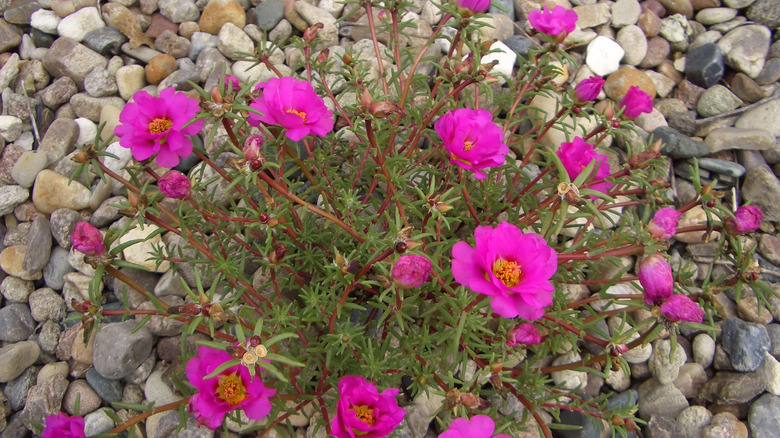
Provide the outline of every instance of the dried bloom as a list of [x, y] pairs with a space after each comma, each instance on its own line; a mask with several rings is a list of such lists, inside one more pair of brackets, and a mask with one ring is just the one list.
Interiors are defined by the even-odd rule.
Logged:
[[656, 212], [653, 218], [648, 225], [648, 232], [654, 237], [660, 239], [671, 239], [677, 232], [677, 226], [682, 213], [672, 208], [662, 208]]
[[214, 430], [220, 427], [226, 414], [238, 408], [242, 408], [249, 419], [257, 420], [266, 417], [272, 408], [269, 398], [273, 396], [277, 390], [266, 388], [258, 375], [251, 376], [248, 369], [242, 365], [238, 365], [228, 368], [213, 378], [204, 380], [204, 378], [222, 364], [233, 359], [227, 352], [212, 347], [200, 346], [197, 352], [197, 356], [192, 358], [187, 364], [185, 370], [190, 384], [196, 387], [198, 392], [190, 398], [189, 407], [199, 424]]
[[512, 329], [508, 334], [506, 343], [509, 347], [513, 347], [518, 344], [529, 345], [537, 345], [541, 343], [542, 337], [537, 327], [530, 323], [521, 323]]
[[419, 287], [429, 279], [432, 269], [431, 261], [427, 257], [413, 254], [408, 254], [400, 257], [392, 268], [392, 276], [395, 284], [399, 287], [406, 289]]
[[544, 315], [544, 308], [552, 304], [552, 293], [554, 289], [550, 281], [557, 268], [557, 254], [540, 235], [533, 233], [524, 234], [519, 228], [507, 222], [502, 222], [495, 228], [488, 226], [478, 226], [474, 233], [476, 248], [472, 248], [465, 242], [457, 242], [453, 247], [452, 271], [455, 280], [462, 285], [468, 287], [478, 293], [492, 296], [491, 307], [499, 315], [506, 318], [513, 318], [519, 316], [530, 321], [536, 320]]
[[763, 213], [761, 209], [752, 205], [739, 207], [734, 214], [735, 218], [733, 219], [729, 217], [725, 220], [724, 225], [727, 231], [732, 234], [739, 235], [745, 234], [759, 229], [761, 221], [763, 217]]
[[260, 149], [264, 143], [265, 139], [262, 135], [255, 134], [248, 137], [245, 141], [243, 148], [244, 158], [248, 161], [252, 161], [260, 159]]
[[470, 419], [464, 418], [458, 418], [452, 422], [448, 430], [440, 434], [438, 438], [512, 438], [508, 435], [502, 434], [493, 436], [495, 425], [494, 421], [489, 417], [485, 415], [476, 415]]
[[[561, 144], [557, 152], [558, 155], [571, 180], [574, 181], [579, 175], [592, 161], [597, 160], [591, 175], [594, 180], [600, 180], [610, 176], [611, 170], [606, 156], [596, 153], [594, 146], [585, 142], [581, 137], [575, 137], [572, 142], [565, 142]], [[612, 183], [605, 181], [588, 187], [599, 192], [606, 193], [612, 187]]]
[[375, 384], [360, 376], [346, 376], [341, 378], [338, 385], [339, 399], [337, 403], [337, 411], [331, 425], [333, 435], [339, 438], [353, 438], [357, 437], [374, 438], [380, 438], [391, 434], [402, 421], [406, 411], [399, 407], [395, 398], [400, 391], [395, 388], [389, 388], [379, 393]]
[[651, 113], [653, 109], [653, 105], [652, 98], [640, 88], [636, 86], [631, 86], [619, 104], [619, 107], [624, 107], [623, 117], [630, 119], [635, 119], [643, 113]]
[[97, 256], [103, 254], [105, 251], [104, 241], [103, 236], [97, 228], [86, 222], [79, 222], [75, 228], [71, 235], [71, 241], [74, 249], [86, 255], [93, 256]]
[[236, 77], [232, 75], [226, 74], [224, 75], [220, 74], [220, 79], [224, 85], [224, 89], [228, 90], [232, 84], [232, 91], [236, 91], [240, 89], [240, 80]]
[[492, 114], [488, 110], [462, 108], [445, 113], [434, 125], [435, 130], [442, 140], [446, 151], [450, 156], [450, 161], [465, 169], [473, 171], [476, 179], [484, 179], [488, 175], [480, 170], [502, 165], [509, 150], [508, 146], [502, 142], [504, 135], [501, 128], [493, 122]]
[[574, 90], [574, 99], [576, 103], [581, 105], [595, 100], [600, 93], [606, 81], [601, 76], [593, 76], [578, 83]]
[[184, 198], [189, 194], [191, 185], [189, 178], [180, 172], [173, 170], [167, 173], [158, 180], [158, 185], [159, 191], [169, 198], [178, 199]]
[[261, 95], [249, 105], [259, 111], [262, 115], [250, 113], [248, 123], [257, 127], [261, 122], [270, 125], [278, 125], [285, 129], [286, 136], [293, 141], [298, 141], [310, 134], [323, 137], [333, 130], [334, 124], [332, 111], [327, 108], [322, 98], [317, 95], [309, 82], [289, 77], [272, 78], [265, 82], [258, 84], [257, 89], [261, 90]]
[[160, 92], [160, 97], [154, 97], [144, 91], [139, 91], [134, 94], [133, 101], [126, 104], [119, 117], [121, 124], [115, 128], [114, 132], [120, 139], [120, 146], [130, 149], [135, 160], [143, 161], [157, 154], [156, 161], [159, 166], [169, 168], [177, 166], [181, 158], [186, 158], [192, 154], [192, 141], [186, 137], [198, 134], [203, 126], [203, 121], [199, 120], [185, 127], [185, 125], [196, 116], [199, 110], [198, 101], [172, 88], [166, 88]]
[[660, 307], [662, 315], [670, 322], [676, 322], [683, 321], [700, 323], [703, 321], [704, 311], [698, 304], [685, 295], [678, 295], [680, 294], [669, 297]]
[[475, 14], [480, 13], [487, 11], [490, 6], [491, 0], [458, 0], [458, 6], [462, 8], [466, 9]]
[[578, 16], [573, 10], [568, 10], [562, 6], [555, 6], [551, 12], [545, 4], [543, 11], [535, 10], [530, 12], [528, 18], [531, 25], [534, 29], [550, 36], [557, 36], [563, 32], [570, 33], [575, 29]]
[[61, 412], [50, 415], [45, 419], [45, 425], [40, 438], [85, 438], [85, 423], [83, 418], [79, 416], [68, 416]]
[[649, 305], [656, 305], [660, 304], [673, 295], [674, 283], [672, 270], [665, 258], [659, 254], [655, 253], [645, 258], [640, 262], [638, 270], [638, 275], [640, 283], [644, 290], [644, 296], [645, 302]]

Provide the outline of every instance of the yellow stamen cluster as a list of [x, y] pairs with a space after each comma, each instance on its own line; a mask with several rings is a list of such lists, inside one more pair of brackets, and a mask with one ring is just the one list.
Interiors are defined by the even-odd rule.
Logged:
[[217, 390], [217, 394], [218, 398], [227, 403], [232, 407], [235, 407], [245, 400], [248, 396], [246, 389], [238, 373], [235, 372], [230, 374], [220, 375]]
[[286, 111], [287, 113], [294, 114], [298, 116], [302, 119], [303, 122], [305, 122], [307, 116], [305, 112], [296, 110], [294, 109], [290, 109]]
[[362, 422], [368, 425], [372, 426], [376, 423], [376, 419], [374, 416], [374, 408], [370, 406], [366, 405], [356, 405], [351, 408], [357, 418]]
[[157, 134], [162, 133], [166, 131], [172, 127], [172, 121], [166, 117], [162, 118], [154, 118], [148, 125], [150, 133]]
[[497, 259], [492, 266], [492, 272], [505, 286], [510, 287], [516, 286], [522, 278], [522, 268], [514, 261], [510, 261], [502, 259]]

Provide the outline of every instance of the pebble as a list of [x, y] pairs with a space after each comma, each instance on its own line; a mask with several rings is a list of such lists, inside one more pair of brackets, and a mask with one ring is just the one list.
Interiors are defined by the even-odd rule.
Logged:
[[705, 427], [702, 433], [702, 438], [721, 438], [725, 437], [748, 438], [748, 430], [746, 426], [735, 417], [732, 413], [726, 412], [720, 412], [714, 416], [709, 426]]
[[762, 365], [759, 369], [758, 372], [766, 389], [766, 391], [774, 395], [780, 395], [780, 363], [768, 351], [765, 355]]
[[708, 8], [700, 10], [696, 15], [696, 21], [707, 26], [728, 21], [734, 18], [738, 12], [736, 9], [714, 7], [716, 8]]
[[734, 125], [736, 128], [740, 128], [762, 130], [766, 130], [776, 137], [780, 136], [780, 100], [773, 100], [751, 109], [740, 115]]
[[[551, 376], [556, 385], [559, 385], [567, 391], [573, 391], [586, 386], [588, 377], [586, 372], [568, 370], [553, 372]], [[582, 360], [578, 353], [571, 352], [560, 356], [553, 361], [552, 366], [573, 363]]]
[[646, 93], [651, 96], [655, 96], [656, 92], [655, 86], [649, 76], [640, 70], [628, 67], [624, 67], [608, 76], [603, 89], [607, 96], [614, 101], [620, 101], [627, 92], [631, 86], [637, 86]]
[[101, 399], [111, 403], [121, 401], [122, 395], [122, 386], [119, 380], [108, 379], [104, 377], [94, 368], [90, 368], [86, 373], [85, 377], [88, 384]]
[[752, 78], [757, 77], [762, 70], [769, 48], [771, 41], [771, 31], [764, 26], [758, 25], [745, 25], [732, 30], [725, 34], [717, 43], [720, 47], [725, 57], [726, 64], [733, 68], [746, 74]]
[[616, 42], [624, 49], [625, 53], [622, 63], [628, 65], [637, 66], [645, 59], [648, 52], [648, 43], [643, 32], [638, 26], [632, 24], [621, 28], [616, 37]]
[[780, 182], [769, 167], [766, 165], [748, 167], [744, 182], [742, 194], [744, 199], [753, 203], [761, 208], [764, 213], [764, 219], [772, 221], [780, 221]]
[[160, 12], [164, 17], [175, 23], [181, 23], [187, 21], [197, 21], [200, 14], [198, 7], [192, 0], [159, 0], [158, 4]]
[[705, 156], [709, 153], [709, 149], [704, 142], [692, 139], [682, 134], [671, 127], [658, 127], [653, 132], [654, 138], [661, 139], [663, 144], [662, 153], [669, 155], [675, 158], [684, 158], [701, 157]]
[[0, 19], [0, 52], [5, 52], [17, 46], [21, 43], [21, 36], [17, 29], [1, 18]]
[[700, 97], [696, 106], [696, 109], [700, 116], [704, 118], [716, 116], [733, 110], [741, 106], [743, 102], [727, 88], [718, 84], [707, 89]]
[[703, 406], [690, 406], [681, 412], [676, 418], [677, 422], [680, 426], [683, 436], [690, 437], [701, 437], [703, 431], [712, 421], [713, 415], [708, 409]]
[[611, 25], [616, 28], [622, 28], [627, 26], [636, 24], [641, 13], [641, 8], [637, 0], [619, 0], [611, 5]]
[[145, 68], [139, 65], [127, 65], [119, 68], [116, 73], [116, 83], [119, 94], [124, 100], [129, 101], [132, 97], [134, 93], [142, 89], [146, 84]]
[[151, 58], [145, 68], [145, 78], [148, 83], [153, 85], [157, 85], [164, 79], [177, 69], [176, 59], [172, 56], [167, 54], [160, 54]]
[[679, 389], [672, 384], [661, 385], [655, 379], [651, 379], [639, 386], [639, 415], [643, 420], [648, 420], [655, 415], [662, 415], [674, 418], [678, 415], [685, 409], [689, 407], [688, 401]]
[[746, 15], [748, 19], [762, 24], [770, 28], [777, 28], [780, 24], [780, 5], [774, 0], [756, 0], [747, 11]]
[[278, 0], [267, 0], [259, 3], [255, 8], [255, 12], [257, 24], [263, 31], [271, 31], [281, 22], [284, 17], [284, 3]]
[[[85, 415], [95, 411], [101, 404], [101, 398], [89, 385], [85, 379], [77, 379], [70, 383], [63, 399], [62, 406], [65, 411], [71, 415]], [[76, 413], [76, 402], [78, 398], [79, 409]]]
[[80, 210], [88, 207], [91, 194], [89, 190], [77, 181], [71, 181], [69, 185], [69, 178], [49, 170], [43, 170], [37, 175], [34, 186], [32, 199], [37, 209], [46, 214], [51, 214], [56, 210], [62, 208], [68, 208], [74, 210]]
[[86, 436], [92, 436], [107, 432], [116, 426], [113, 419], [106, 412], [109, 408], [103, 408], [105, 409], [98, 410], [84, 416], [84, 421], [85, 425], [84, 432]]
[[224, 24], [229, 22], [242, 29], [246, 23], [246, 14], [243, 7], [236, 0], [210, 0], [201, 14], [198, 24], [201, 31], [215, 35], [217, 35]]
[[708, 88], [718, 83], [722, 78], [725, 71], [725, 64], [722, 52], [719, 45], [712, 43], [707, 43], [698, 46], [690, 50], [686, 57], [686, 61], [685, 74], [687, 79], [697, 85]]
[[82, 41], [87, 33], [105, 26], [97, 7], [85, 7], [63, 18], [57, 25], [57, 33], [62, 37], [66, 37], [78, 42]]
[[23, 126], [22, 121], [20, 118], [10, 115], [0, 115], [0, 136], [7, 142], [12, 142], [16, 140], [21, 135]]
[[49, 34], [57, 34], [57, 26], [61, 19], [55, 12], [44, 9], [39, 9], [31, 15], [29, 24], [33, 28]]
[[34, 288], [33, 283], [30, 281], [11, 276], [7, 276], [0, 284], [0, 292], [6, 300], [15, 303], [26, 303], [30, 294], [31, 294]]
[[7, 247], [0, 252], [0, 267], [8, 274], [27, 280], [37, 280], [41, 278], [41, 271], [28, 271], [23, 268], [23, 263], [25, 255], [27, 249], [26, 245], [16, 245]]
[[766, 390], [763, 381], [757, 373], [739, 373], [722, 371], [715, 374], [712, 379], [702, 385], [698, 395], [699, 398], [718, 405], [730, 405], [747, 403]]
[[95, 68], [105, 68], [108, 62], [102, 55], [80, 44], [74, 40], [66, 37], [61, 37], [54, 41], [50, 49], [47, 51], [42, 60], [44, 66], [51, 75], [57, 78], [65, 76], [70, 77], [80, 90], [84, 85], [84, 78]]
[[766, 131], [755, 129], [734, 128], [727, 127], [716, 129], [709, 133], [705, 139], [705, 143], [709, 148], [711, 153], [733, 149], [756, 150], [765, 150], [774, 147], [775, 143], [775, 137], [770, 133]]
[[608, 22], [611, 15], [610, 6], [604, 3], [598, 3], [594, 4], [586, 4], [572, 8], [578, 17], [577, 26], [582, 29], [590, 28], [599, 26]]
[[609, 38], [602, 36], [598, 36], [588, 44], [586, 54], [586, 63], [593, 73], [600, 76], [604, 76], [616, 72], [619, 68], [620, 62], [623, 58], [625, 54], [625, 50], [616, 42]]
[[723, 348], [729, 355], [732, 364], [737, 371], [746, 372], [752, 372], [758, 369], [763, 361], [764, 355], [768, 350], [770, 341], [766, 329], [763, 325], [752, 323], [748, 323], [735, 318], [728, 318], [723, 322], [722, 331], [722, 342]]
[[21, 342], [8, 344], [0, 348], [0, 383], [5, 383], [14, 379], [20, 375], [30, 366], [35, 363], [40, 355], [40, 349], [37, 343], [32, 341], [23, 341]]
[[98, 333], [95, 340], [93, 364], [96, 370], [100, 375], [109, 379], [118, 379], [127, 376], [137, 369], [148, 357], [153, 345], [152, 335], [147, 329], [143, 327], [131, 334], [136, 324], [133, 320], [125, 322], [109, 324], [102, 328]]
[[780, 410], [780, 397], [772, 394], [765, 394], [750, 406], [748, 417], [748, 422], [750, 426], [750, 430], [752, 438], [771, 438], [777, 436], [777, 431], [780, 430], [780, 418], [777, 414]]
[[42, 288], [35, 291], [30, 295], [29, 300], [31, 315], [36, 321], [43, 322], [48, 320], [61, 321], [65, 316], [65, 307], [64, 300], [61, 295], [49, 288]]

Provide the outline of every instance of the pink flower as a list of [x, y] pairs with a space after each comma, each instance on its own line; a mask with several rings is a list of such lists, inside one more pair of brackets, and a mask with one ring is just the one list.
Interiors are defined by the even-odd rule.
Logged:
[[47, 416], [41, 438], [85, 438], [85, 423], [82, 417], [78, 416], [68, 416], [61, 412]]
[[395, 388], [389, 388], [379, 393], [375, 384], [360, 376], [346, 376], [341, 378], [338, 385], [339, 399], [337, 403], [337, 411], [331, 423], [332, 433], [338, 438], [379, 438], [387, 436], [394, 431], [404, 418], [405, 410], [399, 407], [395, 398], [400, 391]]
[[673, 294], [674, 284], [672, 269], [664, 257], [656, 253], [645, 258], [639, 263], [638, 272], [639, 281], [644, 290], [644, 296], [645, 302], [649, 305], [656, 305], [661, 303]]
[[651, 113], [653, 108], [652, 98], [646, 93], [636, 86], [631, 86], [619, 104], [619, 107], [624, 107], [623, 117], [630, 119], [635, 119], [643, 113]]
[[223, 83], [226, 90], [230, 88], [230, 85], [232, 85], [232, 90], [237, 92], [240, 88], [240, 80], [236, 77], [232, 75], [226, 74], [224, 75], [220, 74], [220, 79]]
[[648, 232], [654, 237], [660, 239], [669, 239], [677, 233], [677, 226], [682, 213], [672, 208], [662, 208], [656, 212], [653, 218], [648, 225]]
[[442, 140], [446, 151], [450, 156], [450, 161], [465, 169], [473, 171], [476, 179], [483, 179], [488, 176], [480, 170], [483, 169], [502, 165], [509, 150], [508, 146], [502, 142], [504, 135], [501, 128], [493, 122], [493, 117], [489, 111], [481, 109], [477, 110], [464, 108], [445, 113], [434, 125], [435, 130]]
[[332, 131], [334, 125], [333, 114], [325, 105], [323, 99], [318, 96], [309, 82], [289, 77], [272, 78], [265, 82], [258, 84], [257, 89], [261, 90], [261, 95], [249, 105], [263, 115], [249, 113], [248, 124], [258, 127], [260, 122], [270, 125], [278, 125], [284, 128], [286, 136], [293, 141], [298, 141], [310, 134], [323, 137]]
[[578, 83], [574, 90], [574, 98], [576, 103], [581, 105], [595, 100], [600, 93], [606, 81], [601, 76], [593, 76]]
[[542, 337], [537, 327], [530, 323], [521, 323], [512, 329], [508, 334], [506, 343], [509, 347], [513, 347], [518, 344], [529, 345], [537, 345], [541, 343]]
[[670, 322], [676, 322], [683, 321], [700, 323], [703, 321], [704, 313], [703, 309], [696, 303], [686, 296], [677, 294], [670, 297], [660, 307], [662, 315]]
[[103, 236], [97, 228], [86, 222], [79, 222], [75, 228], [71, 235], [71, 241], [74, 249], [86, 255], [93, 256], [104, 254], [105, 251], [104, 240]]
[[196, 387], [198, 392], [192, 396], [189, 402], [189, 408], [197, 420], [199, 425], [204, 425], [210, 429], [215, 430], [220, 427], [226, 414], [238, 408], [242, 408], [249, 419], [257, 420], [266, 417], [272, 408], [269, 398], [275, 395], [276, 390], [265, 387], [258, 375], [251, 377], [246, 366], [240, 364], [226, 369], [215, 377], [204, 380], [204, 378], [222, 364], [233, 359], [227, 352], [212, 347], [200, 346], [197, 352], [197, 356], [190, 359], [185, 368], [186, 374], [190, 384]]
[[493, 436], [495, 425], [493, 420], [489, 417], [485, 415], [476, 415], [470, 419], [464, 418], [459, 418], [453, 421], [448, 430], [440, 434], [438, 438], [512, 438], [508, 435], [502, 434]]
[[394, 283], [400, 287], [406, 289], [419, 287], [428, 280], [432, 271], [432, 266], [431, 262], [427, 257], [419, 255], [410, 254], [401, 256], [392, 268], [392, 275]]
[[194, 136], [202, 129], [203, 121], [199, 120], [185, 127], [188, 122], [196, 116], [199, 111], [198, 101], [181, 92], [177, 93], [173, 88], [166, 88], [160, 92], [160, 97], [154, 97], [144, 91], [139, 91], [134, 94], [133, 101], [126, 104], [119, 117], [121, 124], [115, 128], [114, 132], [120, 139], [120, 146], [131, 149], [133, 157], [140, 162], [157, 154], [156, 161], [159, 166], [170, 168], [177, 166], [181, 158], [189, 157], [192, 152], [192, 141], [185, 136]]
[[[572, 142], [563, 142], [558, 149], [557, 153], [571, 180], [574, 181], [580, 174], [592, 161], [596, 160], [596, 164], [590, 176], [595, 180], [600, 180], [609, 176], [611, 172], [606, 156], [596, 153], [594, 146], [585, 142], [581, 137], [575, 137]], [[602, 182], [588, 187], [592, 189], [606, 194], [612, 186], [612, 182]]]
[[495, 228], [488, 226], [478, 226], [474, 233], [476, 248], [472, 248], [465, 242], [457, 242], [453, 247], [452, 273], [457, 282], [479, 293], [492, 296], [491, 307], [499, 315], [506, 318], [512, 318], [519, 316], [530, 321], [536, 320], [544, 315], [544, 308], [552, 304], [552, 293], [554, 289], [550, 281], [557, 268], [557, 253], [549, 247], [541, 236], [535, 233], [524, 234], [519, 228], [507, 222], [502, 222]]
[[458, 0], [458, 5], [462, 8], [466, 9], [474, 13], [480, 13], [484, 12], [488, 10], [490, 6], [491, 0]]
[[248, 161], [254, 161], [259, 159], [260, 155], [260, 149], [264, 143], [265, 139], [262, 135], [255, 134], [248, 137], [245, 141], [243, 148], [244, 158]]
[[725, 220], [724, 225], [727, 231], [732, 234], [739, 235], [745, 234], [759, 229], [761, 221], [763, 217], [763, 213], [761, 209], [752, 205], [739, 207], [734, 214], [735, 220], [729, 217]]
[[578, 17], [576, 13], [572, 10], [568, 10], [561, 6], [555, 6], [553, 10], [549, 11], [546, 5], [543, 8], [543, 12], [538, 10], [534, 10], [529, 13], [528, 19], [531, 25], [534, 29], [550, 36], [557, 36], [563, 32], [569, 33], [574, 31]]
[[158, 185], [159, 191], [169, 198], [178, 199], [184, 198], [189, 194], [191, 185], [189, 178], [177, 171], [171, 170], [158, 180]]

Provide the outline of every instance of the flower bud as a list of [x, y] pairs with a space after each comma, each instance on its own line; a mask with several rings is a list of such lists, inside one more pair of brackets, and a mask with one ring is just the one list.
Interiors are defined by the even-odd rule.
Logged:
[[506, 345], [512, 348], [518, 344], [527, 345], [537, 345], [541, 343], [542, 337], [538, 329], [532, 323], [522, 323], [513, 328], [507, 335]]
[[323, 63], [327, 61], [330, 51], [326, 48], [321, 50], [319, 55], [318, 56], [317, 60], [319, 63]]
[[651, 113], [653, 109], [652, 97], [647, 94], [640, 88], [636, 86], [631, 86], [619, 104], [619, 107], [624, 107], [623, 117], [629, 119], [635, 119], [643, 113]]
[[264, 143], [265, 140], [263, 136], [255, 134], [248, 137], [245, 141], [243, 148], [244, 158], [249, 162], [251, 162], [259, 159], [260, 148]]
[[303, 35], [303, 39], [309, 44], [310, 44], [316, 39], [318, 31], [324, 27], [324, 23], [316, 23], [305, 30]]
[[191, 184], [189, 179], [183, 174], [177, 171], [173, 170], [167, 173], [157, 181], [159, 191], [169, 198], [180, 199], [189, 195]]
[[605, 80], [599, 76], [593, 76], [578, 83], [574, 90], [574, 99], [576, 104], [581, 105], [593, 101], [598, 97], [605, 83]]
[[603, 101], [597, 102], [594, 106], [594, 110], [604, 115], [607, 120], [612, 120], [614, 116], [614, 109], [610, 101], [606, 100], [601, 100]]
[[89, 256], [98, 256], [105, 253], [105, 249], [103, 237], [99, 230], [97, 228], [86, 222], [79, 222], [76, 226], [71, 236], [72, 245], [75, 250]]
[[661, 303], [672, 295], [674, 287], [674, 281], [671, 267], [662, 255], [655, 253], [645, 258], [640, 262], [638, 270], [638, 275], [640, 283], [644, 289], [644, 296], [645, 302], [649, 305], [656, 305]]
[[375, 117], [379, 118], [383, 118], [387, 117], [392, 114], [398, 114], [402, 116], [406, 114], [402, 107], [395, 103], [386, 101], [376, 102], [370, 104], [369, 109], [369, 113]]
[[427, 257], [413, 254], [408, 254], [400, 257], [396, 262], [392, 269], [392, 276], [395, 284], [401, 288], [406, 289], [419, 287], [428, 280], [432, 271], [432, 266], [431, 262]]
[[210, 95], [212, 99], [215, 103], [219, 104], [223, 103], [223, 101], [222, 97], [219, 92], [218, 88], [216, 86], [211, 88]]
[[648, 225], [648, 232], [654, 237], [660, 239], [671, 239], [677, 232], [678, 221], [683, 214], [672, 208], [662, 208], [656, 212], [653, 218]]
[[734, 218], [727, 218], [724, 223], [725, 228], [730, 234], [739, 235], [745, 234], [757, 230], [760, 226], [761, 221], [763, 217], [763, 213], [761, 209], [752, 205], [739, 207], [734, 214]]
[[683, 321], [700, 323], [703, 321], [704, 313], [703, 309], [695, 302], [685, 295], [673, 295], [661, 305], [661, 313], [669, 322], [676, 322]]

